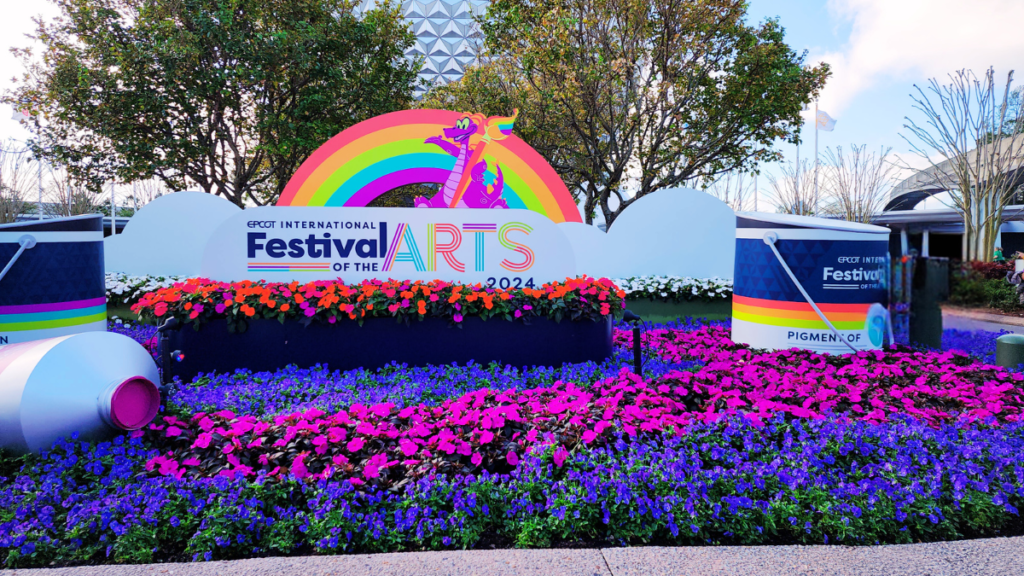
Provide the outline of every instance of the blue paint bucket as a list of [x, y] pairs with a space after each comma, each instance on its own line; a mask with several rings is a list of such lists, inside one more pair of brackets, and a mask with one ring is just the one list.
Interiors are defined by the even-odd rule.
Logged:
[[829, 219], [778, 214], [737, 213], [737, 228], [732, 331], [734, 341], [765, 349], [800, 348], [829, 353], [847, 353], [853, 350], [878, 349], [885, 345], [888, 314], [888, 228]]
[[102, 215], [87, 215], [0, 225], [0, 270], [7, 270], [0, 279], [0, 345], [16, 343], [106, 329], [106, 309], [103, 252]]

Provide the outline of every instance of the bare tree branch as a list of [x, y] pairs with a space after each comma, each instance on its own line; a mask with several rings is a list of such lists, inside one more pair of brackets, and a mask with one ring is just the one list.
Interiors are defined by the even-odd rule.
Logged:
[[830, 148], [826, 150], [824, 162], [822, 166], [824, 178], [822, 183], [824, 204], [821, 211], [826, 215], [854, 222], [869, 223], [883, 210], [893, 184], [892, 180], [898, 169], [896, 165], [888, 161], [887, 157], [892, 148], [881, 148], [879, 154], [868, 152], [866, 145], [857, 146], [853, 144], [849, 153], [845, 153], [842, 147], [837, 147], [834, 151]]
[[914, 107], [925, 117], [921, 124], [908, 117], [904, 126], [910, 136], [901, 134], [915, 153], [926, 161], [927, 167], [896, 188], [910, 188], [950, 192], [952, 207], [962, 215], [964, 224], [964, 259], [990, 261], [993, 256], [995, 241], [1002, 223], [1003, 211], [1012, 201], [1024, 177], [1024, 114], [1021, 110], [1020, 90], [1012, 90], [1013, 71], [1009, 71], [1003, 90], [997, 90], [993, 68], [989, 68], [980, 80], [969, 70], [960, 70], [950, 75], [950, 85], [940, 85], [936, 79], [930, 79], [927, 91], [915, 86], [917, 94], [912, 96]]

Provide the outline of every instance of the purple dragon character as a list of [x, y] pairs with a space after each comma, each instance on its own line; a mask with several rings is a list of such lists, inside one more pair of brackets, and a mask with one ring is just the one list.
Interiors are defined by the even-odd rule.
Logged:
[[[478, 131], [479, 125], [470, 117], [463, 117], [456, 122], [455, 126], [443, 129], [444, 137], [436, 136], [425, 139], [425, 143], [437, 145], [456, 158], [455, 166], [440, 190], [432, 198], [418, 197], [414, 200], [417, 207], [449, 208], [474, 149], [470, 144], [470, 139]], [[480, 161], [471, 168], [470, 181], [456, 207], [465, 208], [508, 208], [507, 202], [502, 198], [503, 186], [503, 178], [500, 166], [496, 166], [496, 177], [492, 186], [485, 184], [484, 177], [487, 167], [487, 161]], [[454, 140], [455, 144], [449, 142], [443, 138]]]

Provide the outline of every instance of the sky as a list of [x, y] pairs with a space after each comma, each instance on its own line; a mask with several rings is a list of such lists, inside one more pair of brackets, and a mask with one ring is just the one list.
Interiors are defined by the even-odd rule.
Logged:
[[[1024, 84], [1024, 0], [750, 0], [749, 18], [756, 23], [766, 18], [779, 18], [786, 31], [787, 42], [799, 52], [806, 50], [808, 63], [828, 62], [834, 71], [820, 98], [819, 107], [838, 121], [833, 132], [819, 132], [820, 152], [829, 147], [867, 144], [871, 150], [889, 146], [909, 163], [916, 162], [907, 143], [900, 136], [906, 116], [914, 116], [911, 97], [915, 84], [924, 88], [929, 78], [946, 79], [946, 75], [961, 68], [970, 68], [979, 74], [992, 65], [1000, 82], [1012, 68], [1017, 70], [1016, 84]], [[32, 42], [24, 37], [34, 29], [31, 19], [37, 15], [52, 17], [57, 13], [49, 2], [6, 2], [0, 30], [0, 89], [8, 89], [12, 77], [21, 73], [21, 65], [5, 48], [11, 46], [26, 46]], [[28, 133], [11, 119], [11, 109], [0, 109], [0, 139], [25, 138]], [[808, 122], [803, 131], [802, 159], [813, 158], [814, 126]], [[789, 162], [795, 158], [795, 146], [787, 145], [781, 149]]]
[[[930, 77], [948, 83], [948, 74], [965, 67], [980, 75], [991, 65], [1001, 86], [1010, 70], [1016, 70], [1014, 85], [1024, 84], [1024, 34], [1020, 33], [1024, 16], [1024, 0], [751, 0], [749, 15], [754, 21], [777, 17], [786, 30], [786, 40], [797, 52], [806, 50], [808, 63], [828, 62], [834, 72], [821, 95], [818, 106], [837, 121], [834, 132], [819, 132], [819, 148], [823, 153], [826, 146], [869, 145], [869, 149], [890, 148], [911, 166], [922, 166], [925, 160], [915, 156], [901, 135], [911, 136], [904, 126], [907, 116], [921, 121], [911, 98], [916, 86], [926, 89]], [[814, 126], [809, 120], [802, 133], [801, 158], [813, 158]], [[795, 147], [788, 144], [783, 150], [789, 162], [795, 158]], [[927, 208], [941, 206], [936, 202], [929, 202]], [[814, 112], [806, 112], [808, 121]]]

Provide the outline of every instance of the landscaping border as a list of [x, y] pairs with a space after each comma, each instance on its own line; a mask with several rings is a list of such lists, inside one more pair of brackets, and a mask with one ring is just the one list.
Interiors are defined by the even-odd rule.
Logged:
[[291, 364], [303, 367], [324, 363], [332, 369], [378, 368], [393, 362], [416, 365], [477, 362], [483, 364], [497, 362], [518, 367], [534, 365], [555, 366], [565, 363], [600, 362], [612, 355], [612, 317], [605, 316], [595, 321], [555, 321], [542, 317], [532, 318], [529, 324], [497, 318], [487, 321], [479, 317], [467, 317], [457, 325], [443, 318], [431, 318], [405, 323], [388, 318], [370, 318], [359, 324], [352, 321], [304, 324], [297, 320], [251, 319], [245, 332], [230, 333], [226, 319], [213, 319], [198, 330], [189, 325], [169, 333], [160, 344], [160, 353], [180, 351], [183, 356], [172, 364], [171, 375], [189, 381], [202, 372], [228, 372], [242, 367], [255, 371], [275, 370]]
[[730, 320], [732, 312], [732, 297], [715, 301], [696, 300], [676, 302], [646, 298], [634, 299], [627, 299], [625, 304], [627, 309], [640, 316], [647, 322], [665, 323], [688, 317], [697, 318], [705, 318], [711, 321]]

